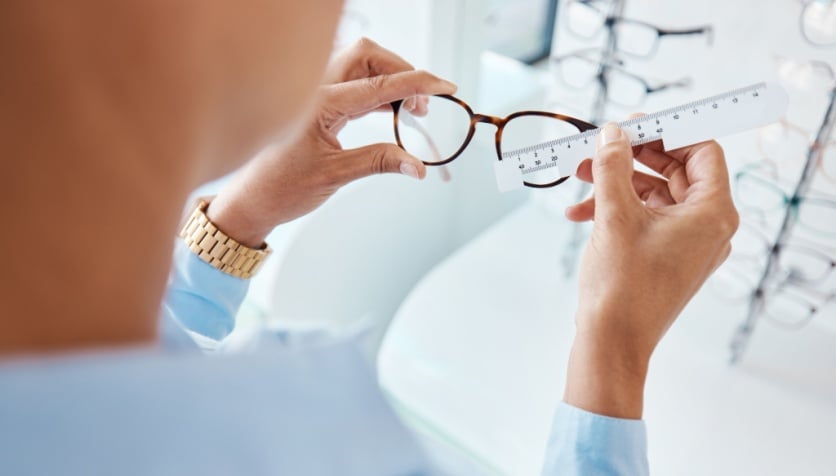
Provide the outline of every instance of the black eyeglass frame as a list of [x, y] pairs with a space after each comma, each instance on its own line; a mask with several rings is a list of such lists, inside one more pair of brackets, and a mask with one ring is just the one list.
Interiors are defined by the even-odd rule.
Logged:
[[712, 25], [707, 25], [696, 27], [681, 29], [666, 29], [650, 23], [621, 16], [609, 15], [593, 5], [594, 0], [576, 0], [577, 3], [597, 12], [603, 17], [602, 21], [601, 28], [591, 35], [585, 35], [576, 31], [570, 26], [567, 30], [577, 37], [588, 40], [596, 37], [601, 31], [606, 30], [613, 31], [617, 24], [631, 24], [640, 26], [655, 31], [656, 35], [652, 48], [646, 53], [642, 54], [629, 51], [622, 48], [616, 43], [616, 49], [620, 52], [629, 56], [640, 58], [647, 58], [653, 56], [658, 50], [659, 43], [664, 36], [681, 36], [706, 35], [709, 45], [713, 44], [714, 34], [714, 29]]
[[[495, 136], [495, 147], [498, 160], [503, 161], [501, 146], [502, 135], [505, 125], [515, 118], [526, 116], [535, 116], [552, 118], [569, 124], [578, 129], [578, 133], [598, 128], [598, 126], [570, 116], [550, 112], [529, 110], [516, 112], [503, 118], [499, 117], [475, 113], [467, 103], [451, 95], [433, 95], [436, 97], [451, 101], [464, 108], [470, 119], [468, 134], [459, 149], [451, 156], [439, 162], [433, 162], [421, 161], [428, 166], [439, 166], [447, 164], [459, 157], [468, 146], [474, 136], [477, 123], [487, 123], [498, 127]], [[394, 132], [397, 145], [408, 152], [402, 143], [398, 127], [399, 115], [403, 100], [392, 102]], [[570, 176], [565, 176], [547, 184], [540, 184], [523, 181], [524, 186], [534, 188], [550, 188], [558, 185], [567, 180]]]
[[661, 82], [653, 84], [643, 77], [626, 70], [622, 67], [623, 61], [617, 60], [613, 63], [601, 62], [590, 57], [586, 54], [595, 50], [580, 50], [560, 56], [550, 57], [550, 62], [561, 68], [564, 60], [576, 58], [598, 66], [598, 70], [594, 77], [586, 84], [579, 86], [569, 83], [564, 77], [560, 81], [573, 89], [580, 90], [588, 87], [594, 83], [603, 84], [607, 82], [606, 78], [609, 71], [614, 71], [628, 77], [642, 85], [644, 89], [644, 95], [641, 101], [635, 104], [630, 104], [621, 102], [616, 99], [610, 98], [610, 101], [623, 107], [637, 107], [643, 103], [647, 96], [673, 88], [686, 88], [691, 86], [691, 82], [690, 78], [684, 78], [673, 81]]

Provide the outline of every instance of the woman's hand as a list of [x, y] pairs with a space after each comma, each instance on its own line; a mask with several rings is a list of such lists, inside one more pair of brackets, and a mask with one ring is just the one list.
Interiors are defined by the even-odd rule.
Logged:
[[232, 183], [213, 200], [207, 211], [209, 218], [223, 231], [241, 243], [253, 247], [259, 246], [274, 227], [309, 213], [322, 204], [343, 185], [366, 176], [383, 173], [400, 173], [420, 180], [426, 173], [425, 166], [394, 144], [384, 143], [348, 150], [342, 148], [336, 136], [348, 121], [376, 110], [389, 110], [391, 101], [408, 98], [404, 106], [417, 111], [426, 104], [424, 100], [412, 97], [455, 93], [456, 86], [425, 71], [417, 71], [403, 59], [372, 42], [364, 39], [333, 59], [324, 76], [325, 84], [320, 87], [315, 115], [304, 132], [291, 145], [270, 148], [264, 151], [237, 174]]
[[[567, 217], [574, 221], [594, 220], [593, 231], [581, 263], [579, 306], [576, 318], [577, 332], [570, 359], [564, 398], [567, 403], [593, 412], [616, 417], [641, 418], [645, 377], [651, 354], [671, 324], [713, 271], [723, 262], [730, 252], [730, 240], [738, 225], [738, 216], [733, 204], [723, 151], [715, 141], [707, 142], [667, 153], [655, 142], [632, 151], [627, 137], [615, 125], [607, 124], [599, 136], [596, 156], [579, 167], [578, 178], [595, 184], [595, 196], [566, 210]], [[633, 156], [665, 178], [661, 178], [633, 170]]]

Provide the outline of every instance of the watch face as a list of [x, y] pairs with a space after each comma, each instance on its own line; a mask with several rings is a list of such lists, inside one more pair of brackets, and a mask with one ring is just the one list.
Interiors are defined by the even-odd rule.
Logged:
[[532, 63], [548, 57], [550, 51], [557, 5], [557, 0], [488, 0], [489, 7], [483, 23], [484, 37], [487, 42], [487, 48], [491, 50], [527, 63]]

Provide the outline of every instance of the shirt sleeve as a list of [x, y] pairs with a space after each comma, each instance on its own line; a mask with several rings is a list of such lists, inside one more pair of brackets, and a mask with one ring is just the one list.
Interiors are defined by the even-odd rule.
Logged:
[[554, 419], [552, 431], [546, 454], [543, 475], [621, 475], [640, 476], [649, 474], [647, 455], [646, 428], [642, 420], [619, 419], [591, 413], [561, 402], [558, 406]]
[[211, 350], [233, 330], [235, 323], [235, 317], [247, 293], [249, 282], [225, 273], [213, 267], [191, 252], [182, 240], [177, 240], [173, 257], [172, 269], [165, 298], [162, 306], [161, 321], [161, 340], [164, 346], [170, 349], [197, 345], [205, 350]]

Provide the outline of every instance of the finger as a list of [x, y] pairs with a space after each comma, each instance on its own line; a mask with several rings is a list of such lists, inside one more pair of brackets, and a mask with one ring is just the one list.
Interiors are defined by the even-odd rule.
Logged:
[[633, 175], [632, 181], [634, 189], [641, 201], [645, 202], [645, 206], [649, 208], [659, 208], [677, 203], [670, 190], [668, 181], [658, 177], [641, 172], [635, 171]]
[[685, 173], [685, 163], [675, 158], [656, 147], [649, 147], [649, 144], [645, 144], [635, 157], [638, 161], [657, 173], [672, 181], [676, 175]]
[[[632, 179], [633, 187], [640, 200], [644, 202], [646, 207], [651, 208], [659, 208], [677, 203], [672, 196], [666, 180], [642, 172], [634, 171]], [[594, 217], [594, 198], [589, 198], [566, 209], [566, 216], [569, 220], [579, 222], [592, 220]]]
[[579, 165], [576, 171], [576, 177], [580, 180], [587, 183], [593, 183], [592, 164], [592, 159], [584, 159]]
[[591, 197], [579, 203], [566, 208], [565, 213], [566, 218], [574, 222], [586, 222], [594, 219], [595, 201], [594, 197]]
[[[661, 140], [657, 140], [640, 146], [633, 147], [634, 156], [638, 161], [669, 180], [676, 180], [677, 174], [684, 174], [684, 161], [665, 152], [663, 144]], [[645, 113], [634, 113], [629, 116], [628, 120], [645, 116]], [[685, 183], [687, 187], [687, 179]]]
[[413, 70], [413, 66], [398, 55], [382, 47], [370, 39], [361, 38], [336, 56], [331, 62], [323, 78], [323, 84], [331, 84], [349, 81], [368, 77]]
[[702, 182], [721, 185], [725, 188], [729, 188], [729, 177], [728, 170], [723, 149], [716, 141], [707, 141], [676, 151], [682, 158], [686, 165], [687, 174], [691, 183], [694, 184]]
[[597, 210], [602, 213], [609, 214], [617, 214], [632, 206], [640, 205], [640, 201], [633, 188], [632, 179], [634, 171], [632, 150], [625, 134], [614, 123], [608, 123], [602, 129], [598, 136], [595, 155], [592, 161], [592, 173], [595, 184], [595, 191], [597, 198]]
[[421, 161], [407, 153], [395, 144], [380, 143], [341, 152], [341, 157], [333, 162], [334, 166], [339, 168], [336, 174], [341, 185], [367, 176], [386, 173], [397, 173], [417, 179], [423, 179], [426, 175], [426, 167]]
[[455, 85], [425, 71], [410, 71], [387, 75], [381, 75], [322, 87], [325, 99], [323, 107], [331, 111], [331, 116], [335, 118], [342, 117], [350, 117], [367, 113], [391, 102], [418, 95], [452, 94], [456, 89]]

